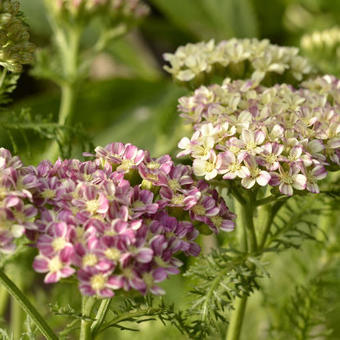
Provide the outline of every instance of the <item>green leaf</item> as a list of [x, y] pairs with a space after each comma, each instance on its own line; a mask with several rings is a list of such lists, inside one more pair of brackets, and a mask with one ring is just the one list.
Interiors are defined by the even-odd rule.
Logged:
[[133, 72], [135, 76], [143, 78], [147, 80], [158, 80], [161, 76], [160, 68], [154, 58], [150, 52], [143, 44], [137, 35], [131, 34], [127, 36], [115, 41], [113, 41], [107, 49], [112, 55], [113, 55], [114, 59], [130, 68]]
[[257, 36], [258, 32], [256, 13], [253, 8], [252, 3], [248, 0], [228, 0], [224, 1], [218, 0], [185, 0], [187, 1], [175, 0], [170, 1], [164, 0], [151, 0], [166, 17], [178, 27], [185, 31], [193, 34], [198, 39], [208, 39], [215, 38], [219, 40], [226, 39], [232, 37], [252, 37]]
[[[90, 82], [81, 88], [74, 116], [74, 125], [82, 125], [89, 138], [94, 137], [95, 145], [103, 145], [117, 141], [133, 143], [140, 147], [149, 149], [152, 153], [169, 152], [176, 144], [181, 136], [177, 131], [180, 120], [176, 109], [178, 97], [184, 94], [184, 90], [165, 80], [151, 81], [136, 78], [132, 79], [117, 79], [102, 81]], [[12, 111], [20, 111], [20, 107], [30, 107], [33, 121], [46, 119], [50, 116], [55, 121], [59, 103], [59, 92], [46, 92], [41, 95], [28, 98], [16, 103]], [[44, 146], [41, 139], [29, 134], [30, 147], [32, 155], [39, 157]], [[6, 130], [0, 128], [1, 144], [7, 146], [11, 144]], [[25, 142], [20, 139], [20, 135], [14, 135], [20, 153]], [[9, 121], [3, 116], [4, 123], [8, 125]], [[82, 150], [73, 156], [80, 156]], [[157, 141], [161, 138], [161, 142]]]

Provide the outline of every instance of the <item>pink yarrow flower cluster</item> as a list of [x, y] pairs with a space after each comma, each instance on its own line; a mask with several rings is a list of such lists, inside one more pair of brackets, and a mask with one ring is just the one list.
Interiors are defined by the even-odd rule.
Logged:
[[194, 241], [199, 233], [192, 223], [206, 224], [215, 232], [221, 230], [230, 231], [234, 228], [233, 216], [220, 196], [204, 182], [195, 180], [190, 166], [175, 165], [168, 155], [152, 159], [148, 152], [130, 144], [114, 143], [103, 147], [97, 147], [95, 156], [94, 160], [82, 162], [78, 160], [59, 160], [54, 164], [44, 160], [34, 171], [40, 185], [33, 190], [33, 199], [39, 210], [39, 216], [36, 221], [37, 229], [28, 235], [34, 242], [39, 252], [34, 261], [33, 268], [38, 272], [46, 274], [45, 283], [52, 283], [76, 274], [82, 295], [94, 295], [105, 298], [112, 297], [116, 290], [137, 290], [142, 293], [162, 294], [163, 290], [157, 285], [171, 274], [177, 274], [182, 263], [175, 257], [179, 252], [189, 256], [197, 256], [201, 250]]
[[38, 210], [32, 205], [32, 196], [30, 190], [38, 185], [36, 178], [30, 173], [30, 169], [24, 167], [20, 159], [16, 156], [12, 157], [11, 153], [4, 148], [0, 148], [0, 253], [12, 253], [16, 248], [16, 244], [15, 240], [23, 236], [26, 230], [33, 230], [36, 228], [33, 222]]
[[[194, 126], [194, 133], [191, 138], [184, 137], [179, 143], [180, 152], [178, 156], [190, 156], [193, 160], [193, 170], [196, 175], [204, 177], [208, 181], [216, 177], [228, 180], [237, 179], [244, 188], [249, 189], [255, 186], [277, 186], [282, 194], [292, 195], [295, 190], [306, 190], [313, 193], [319, 192], [318, 182], [326, 177], [329, 170], [339, 169], [340, 161], [340, 129], [339, 83], [332, 77], [326, 76], [302, 84], [301, 88], [297, 89], [285, 84], [270, 87], [256, 86], [250, 81], [231, 81], [227, 78], [222, 85], [203, 86], [196, 90], [192, 96], [180, 98], [179, 111]], [[331, 91], [326, 91], [326, 84]]]

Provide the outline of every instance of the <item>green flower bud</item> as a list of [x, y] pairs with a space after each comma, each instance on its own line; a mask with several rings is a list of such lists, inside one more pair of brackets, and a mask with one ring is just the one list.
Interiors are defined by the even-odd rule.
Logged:
[[22, 65], [29, 64], [33, 62], [34, 45], [29, 40], [28, 26], [23, 22], [21, 13], [19, 10], [19, 4], [17, 1], [9, 0], [3, 0], [0, 4], [0, 65], [11, 72], [18, 73], [22, 71]]

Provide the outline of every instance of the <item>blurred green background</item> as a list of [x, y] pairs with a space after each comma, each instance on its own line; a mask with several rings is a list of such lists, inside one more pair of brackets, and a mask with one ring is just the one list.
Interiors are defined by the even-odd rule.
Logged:
[[[299, 46], [302, 35], [320, 29], [326, 29], [340, 24], [340, 1], [318, 0], [149, 0], [152, 11], [142, 24], [127, 35], [111, 44], [93, 63], [89, 79], [81, 89], [76, 108], [75, 121], [82, 124], [86, 133], [95, 145], [103, 145], [115, 141], [130, 142], [147, 149], [155, 156], [164, 153], [176, 154], [176, 145], [184, 133], [181, 120], [176, 111], [178, 97], [188, 93], [186, 89], [179, 88], [163, 70], [162, 53], [174, 52], [178, 46], [191, 42], [213, 39], [217, 41], [234, 37], [246, 37], [269, 38], [273, 44]], [[324, 246], [306, 242], [302, 250], [289, 250], [282, 254], [267, 267], [272, 279], [264, 279], [262, 284], [266, 287], [266, 294], [256, 293], [250, 301], [242, 339], [299, 339], [266, 332], [272, 321], [286, 323], [285, 312], [297, 285], [312, 282], [314, 277], [319, 275], [319, 263], [324, 255]], [[15, 111], [22, 107], [30, 107], [33, 116], [57, 115], [60, 97], [58, 89], [51, 83], [34, 78], [27, 67], [14, 93], [11, 108]], [[21, 0], [22, 6], [27, 22], [31, 27], [32, 40], [39, 47], [47, 46], [53, 37], [48, 25], [42, 0]], [[68, 303], [75, 308], [79, 303], [75, 287], [66, 283], [43, 289], [41, 277], [34, 277], [34, 290], [28, 289], [27, 294], [33, 296], [37, 303], [48, 311], [48, 303], [55, 298], [61, 306]], [[327, 327], [334, 330], [332, 334], [318, 339], [340, 339], [340, 275], [338, 259], [335, 283], [326, 288], [325, 306], [316, 304], [327, 319]], [[186, 339], [171, 326], [164, 327], [159, 321], [140, 324], [140, 333], [121, 332], [114, 330], [104, 333], [101, 339]], [[35, 163], [39, 161], [45, 142], [33, 133], [28, 133], [29, 150], [20, 132], [14, 131], [10, 136], [7, 130], [0, 127], [0, 145], [12, 149], [11, 136], [17, 141], [17, 153], [25, 159]], [[180, 305], [186, 303], [186, 293], [191, 283], [178, 276], [166, 281], [167, 299]], [[62, 328], [67, 319], [51, 315], [49, 321], [58, 329]], [[91, 45], [92, 28], [90, 27], [82, 42], [83, 47]], [[227, 244], [229, 235], [219, 238], [219, 244]], [[334, 230], [339, 230], [339, 221], [334, 221]], [[80, 151], [76, 148], [73, 153], [80, 157]], [[13, 272], [14, 277], [23, 276], [22, 270], [20, 274]], [[21, 286], [26, 287], [24, 278]]]

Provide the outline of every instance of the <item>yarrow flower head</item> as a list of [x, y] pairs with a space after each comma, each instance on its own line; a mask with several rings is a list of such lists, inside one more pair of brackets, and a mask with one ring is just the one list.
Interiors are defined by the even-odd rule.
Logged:
[[28, 168], [24, 168], [20, 159], [16, 156], [12, 157], [11, 153], [4, 148], [0, 148], [0, 253], [11, 253], [15, 250], [16, 246], [15, 240], [23, 236], [26, 230], [33, 230], [36, 228], [33, 222], [34, 218], [37, 214], [37, 210], [32, 204], [32, 196], [30, 191], [38, 185], [37, 179]]
[[284, 84], [271, 87], [257, 86], [251, 81], [233, 81], [226, 79], [222, 86], [214, 85], [197, 89], [192, 96], [179, 99], [179, 109], [183, 117], [192, 123], [195, 131], [191, 138], [184, 137], [179, 143], [180, 152], [178, 156], [190, 156], [193, 160], [193, 169], [195, 174], [209, 180], [216, 177], [228, 180], [238, 180], [244, 188], [249, 189], [255, 186], [277, 186], [282, 194], [292, 195], [295, 190], [305, 190], [315, 193], [319, 192], [318, 181], [326, 177], [328, 170], [339, 169], [340, 161], [340, 148], [339, 79], [329, 76], [303, 82], [301, 88], [296, 89], [291, 86]]
[[301, 48], [306, 56], [314, 63], [316, 67], [324, 73], [339, 74], [340, 69], [338, 59], [340, 55], [340, 28], [336, 26], [332, 28], [320, 31], [316, 31], [303, 35], [300, 42]]
[[107, 17], [109, 16], [113, 21], [132, 21], [140, 19], [146, 16], [149, 12], [149, 7], [140, 0], [56, 0], [45, 0], [46, 3], [52, 10], [58, 18], [63, 19], [68, 18], [82, 20], [87, 20], [95, 16], [103, 15]]
[[168, 53], [164, 54], [164, 58], [170, 65], [165, 66], [165, 70], [172, 74], [173, 78], [183, 84], [187, 83], [196, 86], [206, 83], [212, 75], [219, 75], [224, 78], [227, 76], [239, 79], [246, 78], [250, 78], [254, 84], [258, 84], [269, 79], [271, 74], [276, 74], [285, 76], [286, 81], [293, 79], [300, 81], [313, 70], [305, 58], [298, 56], [298, 48], [283, 47], [271, 44], [268, 40], [246, 39], [231, 39], [226, 41], [222, 41], [217, 44], [212, 40], [208, 42], [202, 42], [195, 44], [190, 43], [184, 46], [179, 47], [174, 54]]
[[12, 72], [18, 73], [22, 71], [22, 65], [33, 63], [34, 45], [29, 40], [28, 26], [23, 22], [21, 13], [19, 9], [19, 2], [14, 0], [4, 0], [0, 2], [0, 65], [9, 71]]
[[76, 160], [58, 160], [54, 165], [45, 160], [35, 168], [34, 172], [39, 184], [32, 191], [33, 201], [40, 211], [36, 221], [36, 230], [28, 235], [37, 247], [39, 252], [34, 261], [33, 267], [38, 272], [46, 274], [45, 279], [46, 284], [56, 282], [63, 278], [76, 274], [82, 294], [99, 296], [104, 298], [113, 296], [116, 290], [137, 290], [144, 294], [148, 292], [159, 294], [164, 293], [158, 284], [172, 274], [177, 274], [182, 263], [175, 257], [179, 252], [189, 256], [199, 255], [200, 249], [195, 240], [199, 233], [195, 226], [204, 224], [216, 233], [221, 230], [230, 231], [234, 228], [233, 215], [217, 192], [211, 189], [206, 182], [195, 180], [191, 168], [183, 165], [175, 165], [168, 155], [153, 159], [147, 151], [141, 150], [131, 144], [114, 143], [103, 147], [96, 147], [96, 155], [85, 154], [96, 158], [83, 162]]

